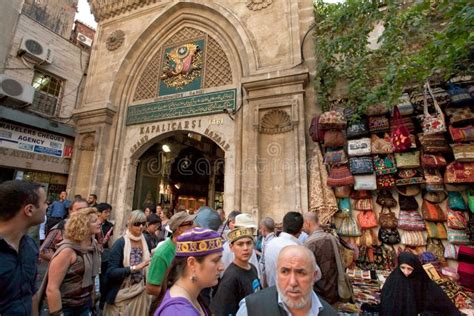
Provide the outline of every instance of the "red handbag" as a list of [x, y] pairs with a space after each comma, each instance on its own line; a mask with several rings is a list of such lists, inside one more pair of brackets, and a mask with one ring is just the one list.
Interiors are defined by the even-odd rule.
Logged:
[[401, 121], [401, 116], [397, 106], [394, 106], [394, 124], [395, 128], [391, 134], [391, 141], [394, 147], [395, 152], [403, 152], [409, 150], [411, 146], [410, 134], [408, 130]]
[[463, 163], [455, 161], [447, 165], [444, 177], [444, 182], [449, 184], [464, 183], [474, 183], [474, 163]]
[[341, 165], [339, 166], [333, 166], [330, 171], [328, 176], [327, 185], [330, 186], [336, 187], [337, 186], [343, 186], [354, 185], [354, 178], [349, 169], [347, 165]]
[[446, 159], [441, 155], [427, 154], [423, 154], [421, 158], [422, 166], [425, 168], [434, 168], [445, 167], [447, 164]]
[[368, 229], [373, 228], [378, 226], [377, 220], [375, 214], [372, 210], [368, 210], [370, 211], [361, 211], [357, 216], [358, 222], [361, 229]]
[[323, 140], [324, 138], [324, 130], [322, 130], [319, 126], [319, 115], [316, 116], [312, 118], [311, 124], [309, 128], [309, 134], [314, 142], [318, 142]]

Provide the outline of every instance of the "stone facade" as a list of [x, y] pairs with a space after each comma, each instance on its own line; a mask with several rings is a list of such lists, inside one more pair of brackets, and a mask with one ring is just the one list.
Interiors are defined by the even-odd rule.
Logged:
[[[225, 153], [224, 208], [226, 212], [236, 209], [253, 213], [256, 217], [273, 216], [278, 223], [288, 210], [308, 211], [308, 181], [306, 162], [312, 147], [306, 132], [312, 115], [317, 112], [309, 69], [315, 65], [310, 38], [302, 44], [304, 36], [314, 21], [311, 0], [259, 1], [197, 1], [124, 0], [120, 1], [89, 0], [98, 24], [82, 105], [74, 112], [77, 128], [75, 155], [72, 164], [71, 187], [74, 192], [82, 194], [97, 192], [99, 199], [112, 202], [118, 227], [123, 227], [127, 212], [131, 210], [138, 160], [148, 148], [174, 131], [189, 131], [201, 134], [214, 140]], [[163, 73], [163, 53], [171, 46], [202, 39], [205, 46], [201, 87], [194, 90], [165, 95], [161, 89], [160, 77]], [[207, 113], [154, 120], [152, 115], [130, 124], [130, 113], [154, 102], [193, 100], [235, 90], [235, 107]]]

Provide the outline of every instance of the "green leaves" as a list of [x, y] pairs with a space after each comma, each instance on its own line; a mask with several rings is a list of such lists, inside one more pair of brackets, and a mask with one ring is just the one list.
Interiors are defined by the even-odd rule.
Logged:
[[[331, 95], [338, 82], [347, 80], [348, 86], [346, 106], [355, 108], [361, 113], [369, 104], [382, 103], [389, 105], [395, 105], [405, 87], [416, 85], [421, 86], [425, 81], [435, 77], [447, 80], [455, 75], [473, 73], [472, 57], [474, 53], [474, 4], [468, 0], [419, 0], [408, 6], [397, 0], [373, 1], [347, 0], [343, 3], [331, 4], [316, 0], [315, 7], [316, 28], [314, 33], [315, 43], [315, 53], [317, 60], [315, 87], [319, 103], [325, 110], [329, 108]], [[382, 22], [383, 32], [378, 40], [380, 47], [375, 50], [368, 48], [368, 38], [375, 25]]]

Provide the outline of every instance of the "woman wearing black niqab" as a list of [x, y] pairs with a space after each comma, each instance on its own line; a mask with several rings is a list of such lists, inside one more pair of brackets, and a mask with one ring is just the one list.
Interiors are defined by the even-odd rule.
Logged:
[[455, 316], [462, 315], [441, 288], [433, 281], [429, 278], [416, 255], [406, 252], [402, 252], [398, 258], [398, 266], [388, 277], [382, 289], [381, 298], [381, 316], [391, 316], [432, 315]]

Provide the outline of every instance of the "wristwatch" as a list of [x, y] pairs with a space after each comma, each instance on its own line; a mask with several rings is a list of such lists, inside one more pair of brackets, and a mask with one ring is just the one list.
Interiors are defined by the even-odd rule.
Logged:
[[131, 273], [132, 272], [135, 272], [136, 268], [135, 264], [134, 266], [133, 264], [130, 268]]

